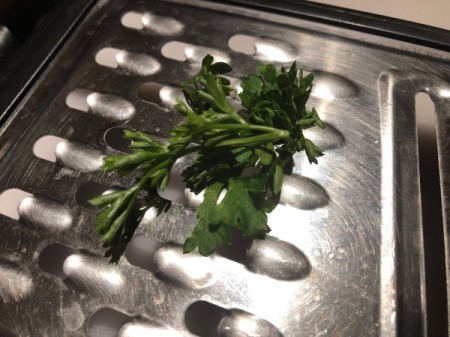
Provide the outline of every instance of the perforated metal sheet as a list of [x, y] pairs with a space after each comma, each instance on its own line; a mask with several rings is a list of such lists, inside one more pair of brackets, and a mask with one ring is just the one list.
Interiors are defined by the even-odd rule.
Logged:
[[[0, 335], [5, 336], [235, 336], [422, 336], [425, 328], [423, 254], [414, 99], [416, 92], [426, 91], [434, 100], [437, 114], [444, 211], [444, 223], [448, 224], [448, 144], [450, 100], [449, 54], [308, 21], [195, 0], [189, 5], [172, 1], [103, 1], [97, 4], [10, 119], [0, 136], [0, 202], [13, 199], [11, 189], [21, 190], [18, 214], [0, 215]], [[169, 107], [178, 93], [177, 83], [194, 73], [206, 52], [230, 62], [234, 69], [231, 76], [239, 80], [261, 62], [287, 64], [297, 59], [298, 66], [317, 75], [310, 105], [315, 106], [328, 126], [323, 133], [312, 129], [310, 136], [327, 151], [317, 167], [309, 165], [303, 155], [297, 155], [294, 174], [285, 180], [282, 203], [270, 216], [271, 235], [264, 241], [254, 241], [246, 254], [245, 242], [208, 258], [181, 254], [180, 246], [195, 224], [194, 201], [184, 195], [170, 212], [157, 217], [150, 211], [136, 233], [149, 247], [135, 243], [133, 262], [148, 269], [132, 265], [124, 256], [117, 265], [109, 265], [92, 223], [97, 211], [87, 206], [86, 199], [104, 189], [130, 185], [133, 177], [122, 178], [99, 171], [102, 156], [124, 149], [114, 128], [142, 129], [163, 139], [181, 119]], [[67, 141], [57, 140], [48, 161], [32, 153], [36, 142], [48, 134]], [[137, 89], [150, 81], [166, 87], [152, 103], [143, 100]], [[181, 47], [170, 59], [170, 46]], [[240, 34], [237, 45], [228, 42]], [[16, 127], [16, 135], [6, 131]]]

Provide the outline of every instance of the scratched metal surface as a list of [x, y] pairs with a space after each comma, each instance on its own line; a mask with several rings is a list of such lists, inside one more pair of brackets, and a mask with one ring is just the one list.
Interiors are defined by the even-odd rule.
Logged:
[[[345, 336], [423, 336], [424, 327], [423, 261], [414, 96], [418, 91], [426, 91], [434, 101], [437, 114], [442, 173], [449, 170], [450, 54], [316, 23], [210, 3], [194, 2], [189, 6], [172, 1], [103, 1], [97, 4], [2, 130], [0, 137], [0, 203], [11, 199], [15, 188], [27, 193], [19, 194], [18, 214], [0, 215], [0, 336], [258, 336], [262, 337]], [[188, 194], [179, 196], [179, 203], [168, 213], [157, 217], [149, 210], [127, 252], [117, 265], [109, 265], [92, 224], [97, 210], [87, 207], [86, 200], [94, 187], [85, 184], [95, 182], [107, 188], [130, 185], [133, 177], [123, 178], [99, 171], [102, 156], [123, 149], [115, 128], [143, 129], [163, 139], [180, 118], [169, 109], [178, 92], [176, 84], [195, 72], [203, 55], [207, 52], [229, 61], [235, 69], [230, 76], [239, 79], [260, 62], [287, 64], [296, 59], [300, 67], [317, 75], [310, 104], [317, 108], [327, 125], [324, 131], [311, 130], [309, 136], [327, 151], [318, 166], [308, 164], [303, 154], [297, 156], [294, 174], [286, 178], [281, 205], [270, 216], [271, 233], [266, 241], [254, 241], [249, 249], [246, 242], [207, 258], [180, 254], [180, 246], [195, 224], [195, 199]], [[33, 147], [44, 135], [63, 138], [54, 140], [53, 162], [33, 155]], [[159, 103], [146, 102], [141, 85], [152, 82], [161, 84]], [[444, 211], [448, 212], [448, 175], [442, 174]], [[182, 46], [176, 60], [165, 57], [170, 46]], [[112, 60], [98, 62], [99, 52], [113, 56]]]

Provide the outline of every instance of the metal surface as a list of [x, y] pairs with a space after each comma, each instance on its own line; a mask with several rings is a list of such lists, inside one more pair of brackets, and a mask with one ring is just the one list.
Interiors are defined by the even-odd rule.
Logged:
[[6, 62], [0, 63], [0, 86], [2, 89], [2, 94], [0, 97], [0, 125], [3, 125], [6, 120], [26, 93], [32, 86], [35, 80], [41, 75], [43, 70], [50, 62], [52, 58], [63, 44], [77, 25], [77, 21], [83, 18], [85, 14], [96, 0], [77, 0], [79, 1], [68, 3], [61, 1], [57, 4], [53, 10], [46, 15], [45, 20], [41, 20], [34, 28], [34, 32], [29, 40], [12, 53]]
[[[0, 214], [0, 335], [5, 336], [257, 336], [261, 337], [346, 336], [424, 336], [426, 330], [422, 222], [414, 96], [419, 91], [428, 92], [436, 107], [444, 225], [448, 225], [449, 167], [450, 55], [444, 52], [301, 19], [213, 3], [193, 1], [189, 6], [175, 1], [99, 1], [10, 118], [0, 134], [0, 194], [0, 205], [11, 188], [31, 193], [19, 203], [18, 219]], [[131, 184], [133, 177], [124, 178], [97, 170], [101, 156], [117, 152], [104, 134], [116, 127], [142, 129], [162, 138], [182, 119], [168, 108], [178, 90], [159, 91], [161, 105], [139, 99], [138, 88], [151, 81], [169, 89], [196, 71], [202, 56], [209, 52], [228, 59], [235, 69], [230, 75], [238, 80], [262, 61], [297, 60], [298, 66], [318, 75], [310, 105], [317, 108], [327, 125], [325, 131], [311, 130], [310, 136], [327, 150], [319, 165], [310, 165], [303, 154], [297, 155], [294, 172], [284, 183], [282, 202], [268, 219], [272, 231], [266, 241], [238, 239], [235, 246], [208, 257], [181, 253], [180, 246], [195, 224], [194, 200], [180, 191], [180, 203], [159, 217], [150, 209], [137, 231], [138, 240], [132, 240], [118, 265], [109, 265], [92, 223], [98, 210], [82, 206], [91, 194]], [[55, 148], [55, 160], [44, 160], [33, 155], [33, 145], [46, 134], [66, 140]], [[228, 41], [237, 34], [249, 37], [253, 45], [229, 48]], [[171, 59], [166, 56], [168, 43], [183, 47]], [[130, 25], [123, 17], [131, 13], [144, 21]], [[96, 191], [85, 192], [93, 181]], [[77, 97], [86, 100], [77, 105]], [[154, 27], [149, 19], [156, 18]]]

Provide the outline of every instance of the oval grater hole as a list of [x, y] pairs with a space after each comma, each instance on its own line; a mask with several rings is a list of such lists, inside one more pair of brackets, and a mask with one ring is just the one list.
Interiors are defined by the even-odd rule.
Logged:
[[20, 222], [28, 227], [39, 230], [55, 233], [63, 232], [71, 227], [73, 223], [73, 214], [69, 206], [60, 203], [44, 197], [29, 196], [21, 200], [18, 205], [17, 208], [19, 215]]
[[183, 30], [184, 26], [181, 22], [172, 18], [163, 16], [154, 15], [148, 12], [141, 13], [135, 12], [127, 12], [122, 16], [121, 21], [122, 25], [128, 28], [139, 30], [144, 30], [153, 32], [161, 35], [166, 36], [177, 34]]
[[132, 11], [124, 14], [121, 19], [121, 24], [126, 27], [138, 30], [142, 30], [144, 27], [143, 20], [142, 22], [143, 14], [141, 13]]
[[157, 267], [154, 260], [154, 255], [159, 249], [165, 245], [165, 243], [151, 238], [147, 236], [136, 236], [131, 239], [126, 248], [125, 252], [125, 256], [130, 264], [134, 265], [143, 269], [153, 272], [155, 272]]
[[182, 204], [185, 204], [187, 201], [185, 194], [186, 185], [183, 181], [183, 177], [181, 175], [177, 175], [173, 174], [174, 175], [170, 175], [169, 183], [164, 190], [158, 189], [158, 194], [163, 198], [170, 201]]
[[90, 181], [83, 184], [79, 187], [75, 194], [75, 200], [80, 206], [91, 209], [97, 210], [98, 208], [89, 203], [89, 199], [90, 200], [106, 192], [113, 190], [114, 189], [109, 186], [98, 183]]
[[194, 303], [189, 306], [185, 313], [185, 322], [186, 326], [190, 332], [198, 336], [203, 337], [219, 337], [218, 331], [218, 327], [222, 319], [228, 314], [228, 310], [225, 309], [205, 301], [199, 301]]
[[189, 44], [176, 41], [172, 41], [167, 43], [162, 47], [161, 52], [164, 57], [172, 59], [178, 61], [187, 61], [186, 50], [190, 45]]
[[109, 94], [105, 94], [83, 89], [76, 89], [68, 94], [66, 98], [66, 105], [73, 109], [84, 112], [89, 112], [102, 117], [105, 118], [117, 120], [126, 120], [132, 118], [135, 113], [135, 108], [133, 104], [122, 97]]
[[39, 267], [44, 271], [51, 274], [56, 276], [64, 280], [66, 276], [63, 270], [64, 261], [71, 255], [78, 252], [74, 249], [69, 247], [58, 243], [54, 243], [47, 246], [43, 249], [39, 255], [38, 262]]
[[282, 335], [278, 329], [274, 325], [267, 321], [242, 310], [233, 309], [222, 319], [218, 327], [218, 335], [222, 337], [227, 336], [247, 336], [270, 337], [282, 337]]
[[71, 91], [67, 96], [65, 101], [67, 106], [74, 109], [87, 112], [89, 111], [88, 98], [88, 96], [94, 91], [83, 89], [78, 89]]
[[189, 44], [182, 42], [176, 41], [172, 41], [167, 43], [162, 47], [161, 52], [164, 57], [172, 59], [179, 61], [187, 61], [196, 66], [201, 63], [204, 57], [209, 54], [212, 55], [217, 62], [230, 62], [230, 57], [224, 52], [220, 50], [208, 47], [197, 45]]
[[32, 194], [19, 189], [14, 188], [3, 191], [0, 195], [0, 213], [6, 216], [15, 220], [19, 220], [18, 206], [21, 200], [25, 199], [24, 198], [32, 196]]
[[238, 34], [231, 37], [228, 42], [228, 46], [234, 51], [242, 53], [249, 55], [254, 55], [256, 51], [255, 42], [256, 44], [256, 38], [250, 36]]
[[119, 336], [119, 332], [124, 325], [133, 321], [133, 317], [132, 317], [114, 309], [105, 307], [100, 309], [93, 313], [89, 320], [88, 327], [88, 337], [115, 337]]
[[268, 276], [275, 279], [282, 280], [295, 280], [305, 278], [310, 274], [312, 267], [307, 257], [299, 248], [288, 242], [273, 237], [267, 236], [264, 240], [258, 239], [253, 240], [251, 246], [247, 251], [247, 255], [248, 259], [247, 268], [253, 272]]
[[117, 56], [121, 51], [121, 50], [114, 48], [104, 48], [97, 52], [97, 53], [95, 57], [95, 61], [100, 65], [101, 65], [113, 68], [117, 68], [119, 65], [117, 60]]
[[219, 246], [216, 251], [217, 253], [226, 258], [245, 265], [248, 263], [247, 252], [251, 245], [253, 240], [252, 238], [244, 236], [241, 231], [235, 229], [231, 229], [231, 236], [230, 245]]
[[206, 257], [196, 253], [187, 254], [183, 253], [183, 249], [177, 245], [172, 245], [168, 244], [157, 251], [154, 256], [154, 261], [157, 266], [156, 275], [160, 278], [178, 285], [184, 288], [199, 289], [210, 287], [215, 284], [220, 277], [220, 273], [217, 267], [214, 256], [210, 257]]
[[295, 46], [285, 41], [271, 38], [269, 37], [260, 37], [256, 38], [251, 36], [238, 34], [231, 37], [228, 42], [228, 46], [233, 50], [253, 57], [261, 61], [281, 63], [291, 62], [295, 60], [299, 57], [299, 51]]
[[160, 105], [162, 104], [162, 100], [160, 96], [160, 91], [165, 86], [158, 83], [153, 82], [149, 82], [143, 84], [137, 88], [136, 94], [138, 98], [147, 102], [154, 103]]
[[156, 104], [164, 106], [168, 108], [172, 108], [179, 100], [186, 102], [181, 88], [177, 87], [167, 86], [157, 83], [153, 82], [147, 82], [138, 87], [136, 91], [136, 96], [140, 99], [147, 102]]
[[131, 143], [131, 139], [124, 138], [124, 130], [126, 129], [119, 127], [115, 127], [107, 130], [104, 135], [104, 140], [107, 145], [116, 150], [127, 153], [131, 153], [131, 151], [129, 147]]
[[57, 159], [55, 151], [58, 144], [62, 142], [66, 142], [66, 140], [62, 138], [50, 135], [46, 135], [38, 139], [35, 143], [33, 147], [33, 153], [36, 157], [52, 162], [56, 162]]
[[145, 76], [151, 75], [157, 72], [161, 69], [160, 63], [154, 58], [148, 55], [140, 53], [131, 52], [114, 48], [103, 48], [95, 55], [95, 61], [100, 65], [112, 68], [119, 68], [129, 74]]
[[335, 74], [324, 71], [318, 70], [311, 70], [314, 75], [314, 84], [311, 92], [311, 96], [328, 101], [336, 99], [347, 99], [357, 95], [359, 91], [358, 86], [354, 82], [347, 78], [340, 75]]

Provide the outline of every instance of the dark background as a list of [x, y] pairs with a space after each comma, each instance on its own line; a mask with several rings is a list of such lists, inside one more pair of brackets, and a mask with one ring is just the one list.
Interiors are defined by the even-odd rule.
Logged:
[[26, 39], [30, 37], [35, 27], [41, 20], [45, 20], [45, 14], [58, 2], [62, 2], [62, 0], [0, 0], [0, 24], [7, 27], [19, 44], [23, 44]]

